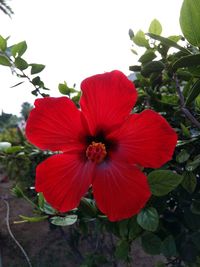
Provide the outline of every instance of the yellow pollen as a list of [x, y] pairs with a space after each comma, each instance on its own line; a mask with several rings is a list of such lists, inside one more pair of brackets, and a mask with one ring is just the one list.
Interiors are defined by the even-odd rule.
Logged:
[[100, 142], [96, 143], [97, 142], [93, 142], [87, 147], [86, 154], [87, 158], [93, 162], [97, 163], [101, 163], [103, 161], [107, 154], [105, 145], [104, 144]]

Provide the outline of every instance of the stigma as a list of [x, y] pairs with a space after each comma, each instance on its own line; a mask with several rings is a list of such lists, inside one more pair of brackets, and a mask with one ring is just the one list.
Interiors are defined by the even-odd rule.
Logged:
[[86, 157], [93, 162], [98, 164], [102, 162], [105, 158], [107, 154], [105, 145], [103, 143], [99, 142], [98, 143], [96, 142], [92, 142], [87, 148], [86, 153]]

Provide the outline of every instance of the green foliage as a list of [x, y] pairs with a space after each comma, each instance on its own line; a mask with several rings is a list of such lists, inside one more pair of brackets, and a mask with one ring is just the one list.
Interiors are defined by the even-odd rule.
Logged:
[[159, 217], [158, 213], [156, 209], [152, 207], [150, 207], [142, 210], [137, 216], [137, 221], [140, 226], [144, 229], [148, 231], [154, 231], [158, 228], [159, 222]]
[[[176, 150], [171, 160], [157, 170], [145, 169], [152, 195], [144, 208], [136, 215], [131, 218], [117, 222], [109, 222], [107, 217], [100, 212], [93, 197], [91, 188], [82, 199], [78, 207], [68, 212], [60, 213], [47, 203], [42, 193], [33, 193], [32, 197], [25, 193], [24, 189], [34, 184], [35, 169], [36, 165], [52, 154], [47, 151], [42, 151], [27, 143], [22, 132], [17, 127], [12, 127], [16, 121], [11, 114], [2, 113], [0, 117], [0, 125], [2, 129], [0, 135], [0, 141], [7, 142], [8, 147], [0, 142], [0, 159], [10, 178], [21, 183], [12, 190], [16, 196], [25, 198], [34, 208], [34, 216], [20, 216], [26, 222], [36, 222], [42, 220], [47, 220], [56, 227], [70, 226], [75, 232], [76, 248], [80, 236], [92, 233], [97, 239], [95, 252], [87, 255], [83, 261], [82, 266], [100, 266], [106, 262], [110, 266], [114, 265], [114, 260], [121, 260], [130, 263], [130, 254], [132, 242], [137, 238], [141, 238], [142, 248], [151, 255], [161, 254], [166, 257], [166, 261], [159, 263], [155, 266], [170, 266], [174, 267], [189, 266], [199, 266], [200, 240], [200, 156], [199, 152], [200, 142], [200, 88], [199, 15], [200, 4], [195, 0], [185, 0], [181, 10], [180, 21], [183, 33], [188, 42], [181, 36], [175, 35], [167, 37], [161, 36], [162, 27], [159, 21], [155, 19], [150, 24], [148, 34], [140, 30], [134, 35], [133, 31], [129, 29], [129, 35], [134, 45], [140, 47], [142, 52], [139, 56], [135, 50], [131, 51], [138, 56], [138, 63], [130, 67], [130, 71], [134, 71], [134, 82], [138, 91], [138, 99], [137, 104], [133, 111], [137, 113], [149, 108], [161, 114], [171, 125], [177, 133], [178, 139]], [[32, 95], [46, 97], [46, 90], [48, 90], [39, 74], [46, 67], [42, 64], [28, 63], [23, 57], [28, 45], [24, 41], [8, 47], [7, 40], [0, 36], [0, 64], [11, 68], [22, 81], [12, 87], [16, 87], [27, 80], [33, 86]], [[68, 96], [79, 108], [80, 91], [68, 86], [66, 82], [58, 84], [59, 93]], [[106, 243], [109, 235], [111, 242], [107, 255], [102, 256], [98, 249], [102, 242]], [[24, 102], [21, 113], [25, 121], [32, 106]], [[98, 240], [98, 234], [107, 238]]]
[[156, 35], [160, 35], [162, 32], [162, 27], [160, 23], [157, 19], [154, 19], [151, 23], [149, 27], [149, 33], [156, 34]]
[[148, 180], [151, 190], [152, 194], [156, 196], [162, 196], [167, 194], [176, 188], [181, 182], [183, 178], [183, 177], [171, 171], [167, 170], [155, 170], [157, 171], [152, 171], [148, 176]]
[[180, 16], [180, 23], [181, 29], [185, 37], [188, 41], [191, 44], [198, 47], [200, 46], [200, 29], [199, 31], [200, 19], [199, 15], [200, 11], [200, 2], [197, 0], [184, 0], [182, 6]]

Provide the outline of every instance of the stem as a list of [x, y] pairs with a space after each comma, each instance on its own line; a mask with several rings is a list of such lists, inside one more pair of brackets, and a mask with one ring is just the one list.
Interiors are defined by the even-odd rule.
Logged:
[[174, 81], [175, 79], [177, 93], [180, 101], [181, 110], [184, 114], [192, 123], [194, 125], [198, 128], [200, 129], [200, 122], [194, 117], [190, 111], [186, 108], [185, 103], [184, 97], [180, 88], [180, 86], [178, 82], [177, 76], [174, 73]]
[[24, 256], [27, 262], [29, 267], [33, 267], [29, 258], [26, 252], [22, 246], [18, 241], [13, 234], [11, 230], [9, 221], [10, 211], [10, 207], [8, 201], [4, 199], [1, 200], [3, 200], [5, 204], [7, 209], [6, 218], [6, 224], [9, 234], [16, 244], [20, 249]]

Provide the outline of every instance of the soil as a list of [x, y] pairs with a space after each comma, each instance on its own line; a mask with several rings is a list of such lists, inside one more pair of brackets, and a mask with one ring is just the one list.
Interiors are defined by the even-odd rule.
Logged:
[[[19, 216], [20, 214], [28, 216], [32, 216], [32, 206], [22, 199], [17, 198], [12, 195], [10, 191], [12, 187], [12, 182], [6, 181], [7, 180], [0, 182], [0, 267], [27, 267], [28, 265], [22, 253], [9, 234], [6, 224], [6, 204], [1, 198], [6, 198], [10, 208], [10, 215], [9, 220], [11, 229], [15, 237], [23, 247], [27, 253], [33, 266], [34, 267], [79, 267], [82, 263], [82, 257], [76, 249], [76, 243], [71, 247], [71, 240], [63, 237], [69, 236], [70, 227], [66, 227], [62, 232], [58, 227], [54, 228], [50, 227], [50, 224], [46, 221], [34, 223], [27, 223], [15, 224], [14, 222], [20, 220]], [[153, 257], [145, 254], [141, 249], [137, 242], [133, 246], [132, 254], [133, 256], [133, 262], [129, 266], [132, 267], [154, 267], [156, 262], [161, 258], [159, 257]], [[81, 250], [85, 256], [88, 253], [93, 253], [90, 244], [91, 240], [87, 239], [82, 240], [80, 251]], [[123, 267], [127, 266], [123, 261], [114, 266]], [[107, 264], [101, 264], [96, 267], [111, 266]]]

